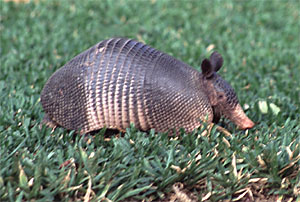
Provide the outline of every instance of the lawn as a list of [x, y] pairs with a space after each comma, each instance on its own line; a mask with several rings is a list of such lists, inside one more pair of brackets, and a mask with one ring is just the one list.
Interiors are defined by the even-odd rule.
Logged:
[[[300, 79], [300, 2], [296, 0], [212, 1], [162, 1], [156, 0], [142, 1], [134, 0], [104, 1], [76, 0], [68, 1], [52, 0], [54, 1], [11, 2], [1, 1], [0, 10], [0, 174], [0, 201], [68, 201], [72, 200], [99, 201], [165, 201], [169, 200], [186, 201], [236, 201], [257, 200], [300, 201]], [[103, 130], [93, 134], [81, 136], [58, 127], [54, 132], [49, 128], [39, 126], [44, 115], [40, 102], [40, 93], [45, 83], [52, 73], [78, 54], [100, 41], [115, 36], [134, 38], [171, 55], [191, 65], [199, 70], [202, 59], [215, 50], [221, 53], [224, 59], [224, 65], [220, 73], [234, 88], [246, 113], [257, 125], [252, 129], [245, 131], [237, 130], [233, 124], [224, 119], [220, 123], [230, 134], [218, 131], [216, 126], [211, 128], [205, 125], [192, 133], [170, 136], [152, 130], [147, 133], [141, 132], [132, 127], [123, 134], [109, 135]]]

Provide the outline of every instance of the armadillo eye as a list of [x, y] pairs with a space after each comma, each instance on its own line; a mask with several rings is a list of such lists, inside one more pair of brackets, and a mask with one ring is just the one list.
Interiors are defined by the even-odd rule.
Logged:
[[221, 93], [219, 96], [218, 94], [218, 99], [223, 99], [224, 97], [223, 93], [222, 95]]

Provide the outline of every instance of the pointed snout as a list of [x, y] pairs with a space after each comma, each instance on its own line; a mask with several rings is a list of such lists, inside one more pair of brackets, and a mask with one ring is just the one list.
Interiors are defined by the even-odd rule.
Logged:
[[239, 129], [243, 130], [248, 129], [250, 129], [254, 127], [255, 123], [247, 117], [247, 116], [244, 112], [241, 106], [238, 104], [233, 111], [231, 111], [229, 119], [237, 125]]
[[241, 120], [241, 122], [238, 126], [239, 129], [244, 130], [253, 128], [255, 124], [254, 123], [253, 121], [252, 121], [246, 116], [244, 120]]

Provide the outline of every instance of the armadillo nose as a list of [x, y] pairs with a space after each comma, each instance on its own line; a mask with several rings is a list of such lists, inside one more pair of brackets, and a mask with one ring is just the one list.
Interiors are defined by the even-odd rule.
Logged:
[[241, 122], [241, 126], [240, 124], [239, 129], [243, 130], [250, 129], [254, 127], [255, 123], [252, 121], [247, 117], [246, 116], [245, 120], [242, 120]]
[[238, 104], [235, 108], [235, 109], [231, 111], [229, 118], [239, 127], [237, 128], [243, 130], [253, 128], [255, 124], [254, 123], [252, 120], [250, 120], [244, 112], [241, 106]]

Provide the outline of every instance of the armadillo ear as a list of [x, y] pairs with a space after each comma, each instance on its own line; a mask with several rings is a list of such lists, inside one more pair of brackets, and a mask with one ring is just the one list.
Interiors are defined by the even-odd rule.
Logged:
[[213, 75], [214, 71], [214, 70], [211, 64], [210, 60], [206, 59], [204, 59], [201, 64], [202, 74], [207, 78], [209, 78]]
[[213, 68], [216, 73], [222, 66], [223, 64], [223, 59], [221, 55], [217, 52], [213, 52], [210, 57], [210, 61]]

